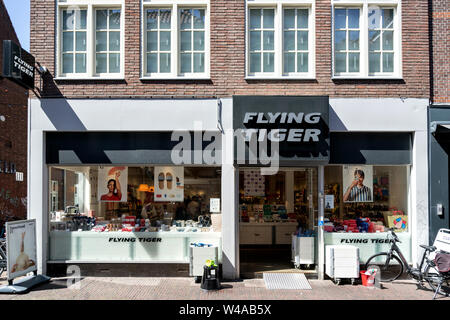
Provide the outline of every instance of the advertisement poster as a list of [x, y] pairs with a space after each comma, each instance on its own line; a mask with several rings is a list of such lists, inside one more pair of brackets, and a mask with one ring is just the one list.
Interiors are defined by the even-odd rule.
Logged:
[[156, 166], [154, 172], [155, 190], [154, 194], [154, 198], [155, 202], [165, 202], [163, 201], [179, 202], [184, 201], [184, 168], [172, 166], [168, 167], [160, 167]]
[[368, 165], [348, 165], [343, 167], [343, 201], [347, 203], [354, 202], [352, 203], [367, 202], [373, 202], [373, 167]]
[[247, 196], [265, 196], [265, 177], [261, 174], [259, 170], [254, 170], [256, 171], [244, 171], [244, 195]]
[[334, 195], [325, 195], [325, 209], [334, 209]]
[[215, 213], [221, 212], [220, 207], [220, 198], [210, 198], [210, 212]]
[[98, 171], [98, 181], [97, 179], [98, 187], [98, 200], [102, 202], [127, 202], [128, 169], [128, 168], [123, 166], [121, 167], [100, 167]]
[[10, 280], [25, 275], [30, 272], [37, 270], [36, 249], [36, 221], [34, 220], [27, 220], [11, 222], [6, 223], [7, 254], [7, 260], [8, 280]]

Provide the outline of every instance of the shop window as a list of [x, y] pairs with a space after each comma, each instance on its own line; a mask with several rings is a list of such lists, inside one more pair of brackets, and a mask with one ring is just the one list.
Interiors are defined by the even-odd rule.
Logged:
[[360, 165], [345, 165], [343, 166], [325, 166], [325, 220], [324, 231], [331, 232], [372, 233], [385, 232], [386, 228], [395, 228], [397, 232], [408, 232], [408, 210], [409, 166], [382, 166]]
[[268, 3], [265, 1], [263, 6], [259, 7], [257, 1], [248, 7], [247, 44], [247, 57], [248, 63], [247, 78], [314, 78], [314, 32], [314, 24], [313, 9], [305, 4], [274, 2], [272, 7], [267, 7]]
[[336, 78], [397, 78], [401, 77], [401, 57], [400, 30], [399, 23], [400, 19], [399, 6], [379, 6], [369, 2], [357, 4], [357, 3], [350, 7], [342, 7], [336, 0], [336, 4], [333, 8], [333, 77]]
[[89, 0], [81, 1], [69, 0], [67, 1], [58, 1], [57, 32], [57, 77], [68, 79], [111, 78], [115, 79], [123, 77], [123, 57], [124, 47], [123, 42], [124, 32], [122, 8], [123, 1], [112, 0], [110, 4], [97, 0]]
[[155, 7], [151, 1], [144, 1], [143, 5], [144, 19], [143, 17], [144, 37], [143, 74], [143, 78], [209, 78], [209, 13], [208, 6], [204, 4], [188, 3], [184, 1], [171, 0], [166, 2], [164, 7]]

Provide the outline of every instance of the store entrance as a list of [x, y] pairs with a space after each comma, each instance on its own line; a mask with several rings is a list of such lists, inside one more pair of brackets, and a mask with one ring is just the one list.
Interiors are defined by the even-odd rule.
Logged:
[[259, 168], [241, 168], [239, 174], [239, 211], [240, 219], [239, 234], [240, 270], [241, 278], [261, 278], [264, 272], [300, 272], [312, 275], [317, 275], [317, 247], [318, 189], [318, 171], [316, 167], [306, 167], [304, 168], [284, 168], [274, 175], [262, 175]]

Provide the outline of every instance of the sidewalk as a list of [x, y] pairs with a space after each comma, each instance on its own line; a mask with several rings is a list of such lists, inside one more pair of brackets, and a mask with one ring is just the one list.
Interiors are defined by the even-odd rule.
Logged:
[[[79, 289], [67, 288], [67, 278], [53, 278], [51, 282], [37, 287], [29, 293], [20, 295], [0, 295], [0, 300], [96, 300], [213, 300], [217, 299], [224, 300], [358, 300], [431, 300], [434, 293], [430, 290], [418, 289], [414, 281], [410, 280], [398, 280], [393, 283], [383, 284], [384, 289], [371, 289], [358, 285], [345, 284], [337, 286], [330, 280], [309, 280], [312, 290], [267, 290], [263, 279], [253, 279], [234, 282], [223, 282], [221, 291], [209, 292], [200, 289], [200, 284], [195, 284], [193, 278], [141, 278], [85, 277], [78, 283]], [[445, 297], [438, 295], [437, 300], [450, 301], [450, 297]], [[7, 284], [6, 279], [1, 277], [0, 285]]]

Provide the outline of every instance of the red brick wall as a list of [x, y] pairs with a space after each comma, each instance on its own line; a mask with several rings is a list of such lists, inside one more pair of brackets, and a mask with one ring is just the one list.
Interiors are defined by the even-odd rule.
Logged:
[[432, 0], [431, 4], [432, 8], [431, 20], [432, 26], [432, 50], [433, 72], [433, 77], [432, 81], [433, 85], [432, 92], [432, 99], [433, 103], [450, 103], [450, 23], [450, 0]]
[[31, 51], [39, 62], [49, 68], [51, 74], [44, 81], [42, 94], [47, 97], [61, 96], [72, 97], [124, 97], [193, 96], [197, 97], [230, 96], [235, 94], [296, 95], [328, 95], [332, 97], [405, 97], [430, 98], [429, 59], [428, 5], [424, 0], [402, 0], [402, 38], [403, 80], [331, 80], [331, 0], [316, 0], [316, 80], [245, 80], [244, 60], [245, 56], [245, 9], [243, 0], [211, 0], [211, 81], [198, 81], [192, 80], [140, 81], [140, 0], [125, 0], [125, 81], [54, 81], [51, 76], [55, 74], [54, 42], [55, 0], [31, 0]]
[[[17, 182], [15, 174], [0, 173], [0, 225], [4, 217], [12, 215], [21, 218], [26, 218], [27, 176], [27, 113], [28, 91], [10, 80], [5, 78], [0, 77], [0, 115], [2, 115], [7, 119], [4, 121], [0, 121], [0, 160], [15, 163], [17, 171], [24, 173], [24, 182]], [[2, 0], [0, 0], [0, 66], [2, 66], [3, 40], [13, 40], [17, 43], [19, 43], [8, 14]], [[2, 163], [2, 168], [4, 171], [4, 163]]]

